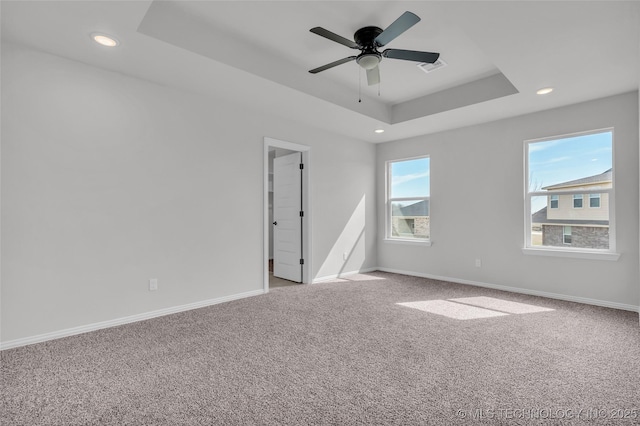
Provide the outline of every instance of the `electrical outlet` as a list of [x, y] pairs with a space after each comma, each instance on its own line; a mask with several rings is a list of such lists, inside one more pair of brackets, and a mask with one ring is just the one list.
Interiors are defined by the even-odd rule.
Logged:
[[154, 291], [158, 290], [158, 279], [154, 278], [153, 278], [149, 280], [149, 291]]
[[475, 259], [475, 266], [479, 268], [480, 267], [482, 267], [482, 263], [481, 259]]
[[343, 254], [343, 260], [347, 260], [348, 258], [348, 254], [349, 253], [345, 252]]

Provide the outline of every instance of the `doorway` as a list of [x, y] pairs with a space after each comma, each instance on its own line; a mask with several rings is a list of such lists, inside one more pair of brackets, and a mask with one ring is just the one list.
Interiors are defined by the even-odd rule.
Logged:
[[310, 179], [309, 160], [310, 149], [306, 146], [265, 137], [264, 144], [264, 287], [265, 292], [270, 288], [311, 282], [311, 245], [310, 236], [311, 222], [309, 188]]

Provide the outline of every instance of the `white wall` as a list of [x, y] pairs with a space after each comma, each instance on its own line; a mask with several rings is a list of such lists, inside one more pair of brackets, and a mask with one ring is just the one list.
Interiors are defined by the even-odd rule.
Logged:
[[[332, 273], [376, 266], [375, 146], [349, 139], [235, 105], [231, 105], [13, 45], [2, 44], [2, 239], [1, 340], [6, 342], [161, 309], [263, 289], [263, 136], [311, 146], [311, 190], [313, 214], [313, 273]], [[367, 244], [351, 241], [357, 252], [357, 261], [346, 264], [331, 251], [363, 197], [367, 199], [362, 222]], [[148, 292], [148, 279], [159, 278], [159, 291]]]
[[[606, 302], [610, 305], [639, 306], [638, 234], [638, 193], [638, 93], [634, 92], [590, 102], [485, 124], [377, 145], [378, 208], [382, 213], [384, 204], [384, 161], [428, 154], [431, 158], [431, 232], [433, 245], [429, 247], [384, 243], [384, 214], [378, 216], [378, 265], [383, 268], [536, 291]], [[596, 129], [615, 127], [615, 156], [617, 248], [622, 255], [618, 262], [532, 256], [524, 255], [521, 250], [524, 244], [523, 140]], [[482, 259], [482, 268], [476, 268], [474, 262], [476, 258]]]

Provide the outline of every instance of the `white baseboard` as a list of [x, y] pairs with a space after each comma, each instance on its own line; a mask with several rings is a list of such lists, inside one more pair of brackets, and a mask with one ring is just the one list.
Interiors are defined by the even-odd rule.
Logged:
[[[204, 307], [239, 299], [260, 295], [266, 292], [262, 289], [171, 307], [134, 315], [52, 332], [4, 342], [0, 342], [0, 350], [4, 350], [84, 333], [125, 324]], [[514, 287], [493, 284], [475, 281], [416, 272], [380, 267], [374, 267], [327, 276], [314, 278], [313, 284], [320, 283], [352, 275], [379, 271], [426, 278], [500, 290], [586, 304], [636, 312], [640, 312], [639, 306], [600, 300]]]
[[560, 294], [541, 291], [514, 287], [493, 284], [456, 278], [439, 276], [430, 274], [379, 267], [377, 270], [387, 272], [432, 279], [443, 281], [488, 288], [518, 293], [574, 302], [604, 307], [636, 312], [640, 312], [640, 310], [638, 306], [581, 297]]
[[51, 340], [80, 334], [125, 324], [149, 319], [208, 306], [249, 297], [260, 295], [266, 292], [262, 289], [242, 293], [176, 306], [161, 309], [139, 314], [114, 319], [52, 332], [4, 342], [0, 342], [0, 350], [4, 350]]
[[331, 275], [320, 277], [316, 277], [312, 282], [312, 284], [315, 284], [346, 277], [352, 275], [366, 273], [375, 271], [380, 269], [376, 267], [371, 268], [366, 268], [354, 271], [344, 272], [339, 274]]

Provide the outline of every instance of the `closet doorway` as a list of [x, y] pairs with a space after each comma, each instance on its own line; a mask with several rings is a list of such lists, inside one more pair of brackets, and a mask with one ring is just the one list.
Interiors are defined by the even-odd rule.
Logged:
[[265, 138], [264, 144], [265, 164], [265, 268], [264, 287], [266, 291], [271, 288], [312, 282], [309, 276], [310, 266], [310, 243], [309, 174], [309, 147], [269, 138]]

